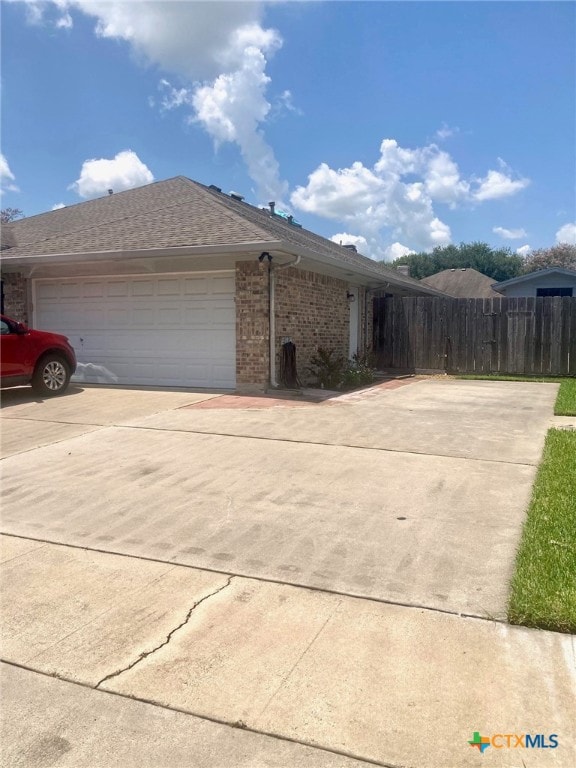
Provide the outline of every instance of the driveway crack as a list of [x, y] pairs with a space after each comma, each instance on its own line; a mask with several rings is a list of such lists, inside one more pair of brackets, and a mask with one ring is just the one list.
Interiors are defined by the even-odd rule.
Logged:
[[132, 669], [142, 661], [169, 644], [174, 634], [188, 624], [194, 612], [202, 603], [218, 594], [229, 587], [235, 576], [230, 576], [227, 580], [225, 584], [195, 602], [188, 611], [183, 621], [169, 632], [164, 641], [150, 650], [142, 652], [136, 659], [126, 666], [119, 669], [103, 677], [94, 687], [97, 689], [105, 682], [122, 674]]

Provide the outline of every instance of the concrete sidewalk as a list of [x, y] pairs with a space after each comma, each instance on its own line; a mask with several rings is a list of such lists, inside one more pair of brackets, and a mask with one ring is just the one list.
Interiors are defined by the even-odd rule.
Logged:
[[[110, 691], [183, 712], [380, 764], [424, 768], [461, 768], [479, 765], [479, 755], [468, 743], [475, 733], [557, 733], [558, 750], [488, 750], [482, 757], [482, 765], [573, 767], [576, 762], [576, 682], [573, 637], [514, 627], [488, 621], [460, 618], [428, 610], [410, 609], [370, 601], [137, 559], [3, 537], [4, 659], [99, 690], [95, 697]], [[37, 745], [47, 732], [87, 755], [79, 722], [65, 723], [72, 704], [66, 697], [63, 711], [48, 718], [60, 724], [53, 732], [41, 719], [33, 720], [25, 739], [31, 768], [43, 765]], [[135, 766], [150, 740], [156, 749], [165, 735], [153, 730], [131, 752]], [[320, 753], [309, 757], [307, 765], [346, 765]], [[30, 688], [50, 689], [48, 682], [28, 681]], [[98, 698], [94, 703], [100, 713], [105, 702]], [[116, 699], [109, 702], [113, 708], [124, 707]], [[104, 768], [117, 762], [92, 762]], [[260, 764], [267, 765], [267, 746]], [[72, 700], [81, 694], [71, 689]], [[110, 733], [103, 742], [111, 745]]]
[[287, 741], [216, 723], [145, 703], [96, 691], [6, 664], [0, 664], [0, 683], [2, 698], [0, 714], [0, 764], [8, 768], [45, 768], [50, 765], [63, 768], [261, 768], [366, 768], [366, 763]]

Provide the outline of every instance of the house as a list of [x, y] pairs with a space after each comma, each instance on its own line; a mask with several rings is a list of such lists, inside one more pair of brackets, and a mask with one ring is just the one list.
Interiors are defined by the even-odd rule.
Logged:
[[271, 203], [264, 210], [247, 204], [240, 196], [180, 176], [86, 202], [12, 222], [1, 255], [4, 313], [36, 326], [68, 335], [78, 355], [80, 380], [140, 385], [258, 389], [276, 385], [283, 342], [294, 341], [300, 379], [306, 381], [306, 369], [319, 346], [350, 356], [370, 348], [372, 333], [372, 295], [384, 289], [389, 295], [441, 295], [435, 289], [396, 272], [356, 252], [354, 247], [338, 245], [305, 229]]
[[556, 267], [536, 271], [499, 283], [493, 284], [494, 290], [507, 298], [518, 297], [546, 297], [565, 296], [569, 297], [576, 296], [576, 270]]
[[493, 279], [470, 267], [446, 269], [423, 279], [419, 282], [457, 298], [499, 298], [500, 296], [493, 288]]

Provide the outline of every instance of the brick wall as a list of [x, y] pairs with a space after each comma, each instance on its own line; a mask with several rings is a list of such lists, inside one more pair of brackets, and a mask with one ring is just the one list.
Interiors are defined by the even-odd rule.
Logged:
[[268, 265], [257, 261], [239, 262], [236, 267], [236, 380], [238, 389], [264, 388], [269, 380], [269, 326]]
[[28, 287], [26, 278], [19, 273], [3, 273], [2, 277], [4, 296], [4, 314], [20, 322], [28, 323]]
[[[293, 267], [276, 271], [275, 307], [276, 337], [276, 374], [278, 378], [283, 338], [290, 338], [296, 346], [297, 371], [303, 385], [311, 383], [311, 376], [307, 369], [319, 346], [349, 357], [350, 307], [347, 300], [348, 283], [342, 280]], [[269, 309], [268, 264], [251, 261], [238, 263], [236, 269], [236, 367], [237, 387], [241, 390], [265, 388], [269, 382]], [[364, 289], [358, 290], [359, 313], [359, 353], [364, 351], [365, 340]], [[368, 310], [367, 338], [370, 347], [372, 336], [372, 308], [370, 300]]]
[[303, 270], [296, 267], [278, 271], [276, 275], [276, 324], [277, 374], [278, 370], [283, 337], [290, 337], [296, 347], [296, 359], [299, 378], [304, 385], [311, 383], [311, 376], [307, 369], [318, 348], [322, 347], [348, 357], [349, 345], [350, 311], [346, 295], [348, 288], [347, 282], [331, 277]]

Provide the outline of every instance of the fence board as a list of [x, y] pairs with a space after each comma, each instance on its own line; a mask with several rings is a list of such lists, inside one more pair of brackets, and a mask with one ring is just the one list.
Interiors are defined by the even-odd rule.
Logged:
[[550, 348], [551, 342], [551, 300], [547, 302], [543, 300], [542, 305], [542, 363], [541, 370], [543, 374], [549, 374], [551, 371], [550, 363], [551, 357], [551, 352]]
[[561, 308], [560, 312], [561, 316], [560, 360], [559, 371], [561, 375], [567, 375], [569, 370], [570, 334], [570, 315], [566, 308], [569, 304], [569, 297], [561, 297]]
[[576, 375], [576, 312], [571, 312], [570, 321], [569, 344], [569, 356], [568, 373], [571, 375]]
[[576, 298], [569, 297], [472, 299], [456, 299], [425, 297], [388, 297], [374, 299], [374, 347], [380, 368], [433, 369], [457, 373], [490, 373], [576, 375]]

